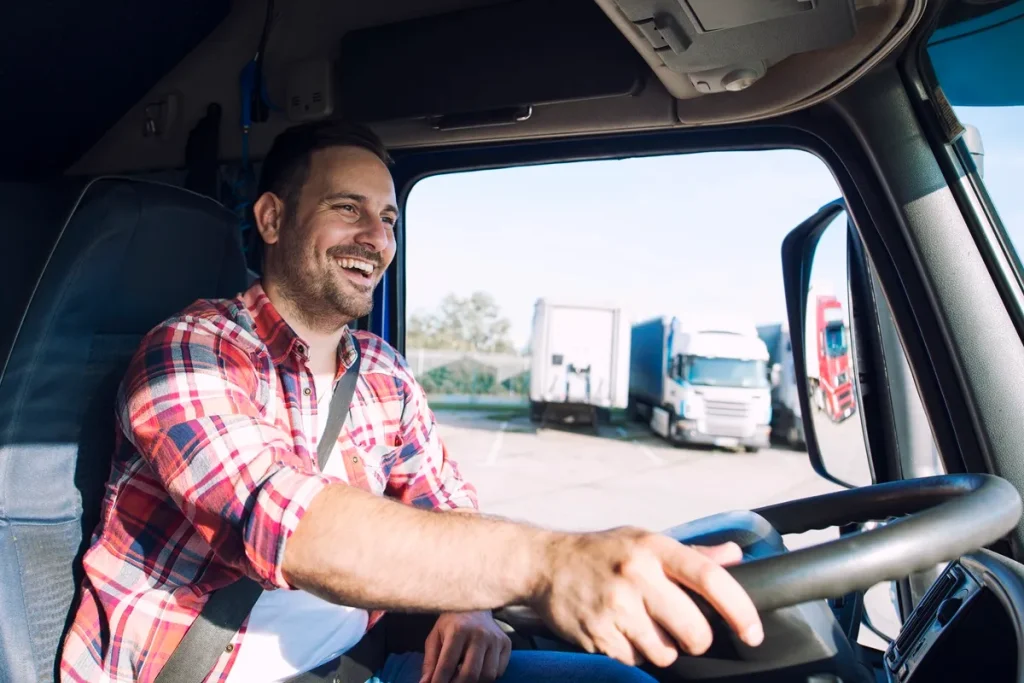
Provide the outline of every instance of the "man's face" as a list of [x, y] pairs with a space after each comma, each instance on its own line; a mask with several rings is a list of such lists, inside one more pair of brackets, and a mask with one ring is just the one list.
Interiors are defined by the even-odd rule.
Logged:
[[395, 227], [398, 216], [394, 184], [387, 166], [371, 152], [357, 147], [335, 147], [314, 151], [305, 183], [293, 204], [284, 208], [280, 215], [280, 227], [276, 234], [263, 234], [269, 245], [267, 274], [279, 291], [290, 299], [306, 322], [315, 328], [329, 331], [371, 312], [373, 290], [392, 261], [396, 250]]

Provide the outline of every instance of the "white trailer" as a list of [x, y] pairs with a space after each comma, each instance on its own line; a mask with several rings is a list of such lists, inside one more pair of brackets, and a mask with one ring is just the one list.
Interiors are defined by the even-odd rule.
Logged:
[[535, 304], [531, 344], [530, 409], [531, 419], [536, 422], [557, 421], [572, 423], [586, 422], [595, 426], [606, 419], [610, 409], [624, 409], [628, 401], [630, 338], [630, 321], [622, 308], [616, 305], [553, 301], [542, 297]]

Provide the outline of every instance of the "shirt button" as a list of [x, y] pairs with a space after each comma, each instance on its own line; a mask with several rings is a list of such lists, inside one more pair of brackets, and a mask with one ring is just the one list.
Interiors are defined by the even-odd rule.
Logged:
[[303, 391], [304, 395], [309, 396], [311, 393], [311, 389], [308, 387], [306, 387]]
[[232, 644], [228, 644], [225, 649], [227, 653], [228, 652], [232, 652], [234, 648], [234, 645]]
[[357, 456], [352, 456], [352, 462], [354, 463], [358, 463], [359, 461], [359, 457]]

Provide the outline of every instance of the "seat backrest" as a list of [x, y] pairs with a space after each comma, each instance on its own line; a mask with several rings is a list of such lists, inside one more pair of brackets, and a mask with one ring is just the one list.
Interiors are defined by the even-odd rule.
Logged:
[[[48, 196], [41, 188], [0, 187], [0, 231], [34, 231], [32, 257], [18, 267], [34, 282], [4, 299], [4, 307], [19, 306], [18, 313], [3, 321], [0, 352], [0, 683], [36, 683], [54, 680], [58, 651], [81, 579], [81, 558], [95, 527], [113, 450], [115, 393], [127, 364], [145, 332], [200, 297], [232, 297], [246, 288], [247, 276], [235, 216], [209, 199], [174, 187], [128, 179], [104, 178], [93, 181], [73, 195], [64, 186]], [[38, 240], [49, 241], [48, 256], [38, 259]], [[7, 252], [2, 262], [19, 255]]]

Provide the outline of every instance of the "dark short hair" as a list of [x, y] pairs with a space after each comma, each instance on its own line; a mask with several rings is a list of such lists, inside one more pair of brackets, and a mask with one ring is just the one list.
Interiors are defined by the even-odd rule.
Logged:
[[[392, 163], [392, 159], [380, 138], [368, 127], [354, 122], [341, 120], [330, 120], [301, 124], [288, 128], [277, 136], [262, 164], [256, 198], [271, 191], [284, 201], [286, 213], [295, 211], [301, 189], [308, 178], [313, 152], [322, 149], [347, 146], [357, 147], [370, 151], [389, 167]], [[257, 230], [253, 229], [248, 242], [250, 253], [250, 266], [255, 267], [263, 261], [263, 242]]]
[[308, 176], [312, 153], [321, 149], [344, 146], [360, 147], [371, 152], [387, 165], [392, 164], [392, 159], [380, 138], [366, 126], [354, 122], [330, 120], [297, 125], [285, 130], [277, 136], [263, 162], [257, 192], [257, 197], [267, 192], [273, 192], [287, 202], [294, 202]]

